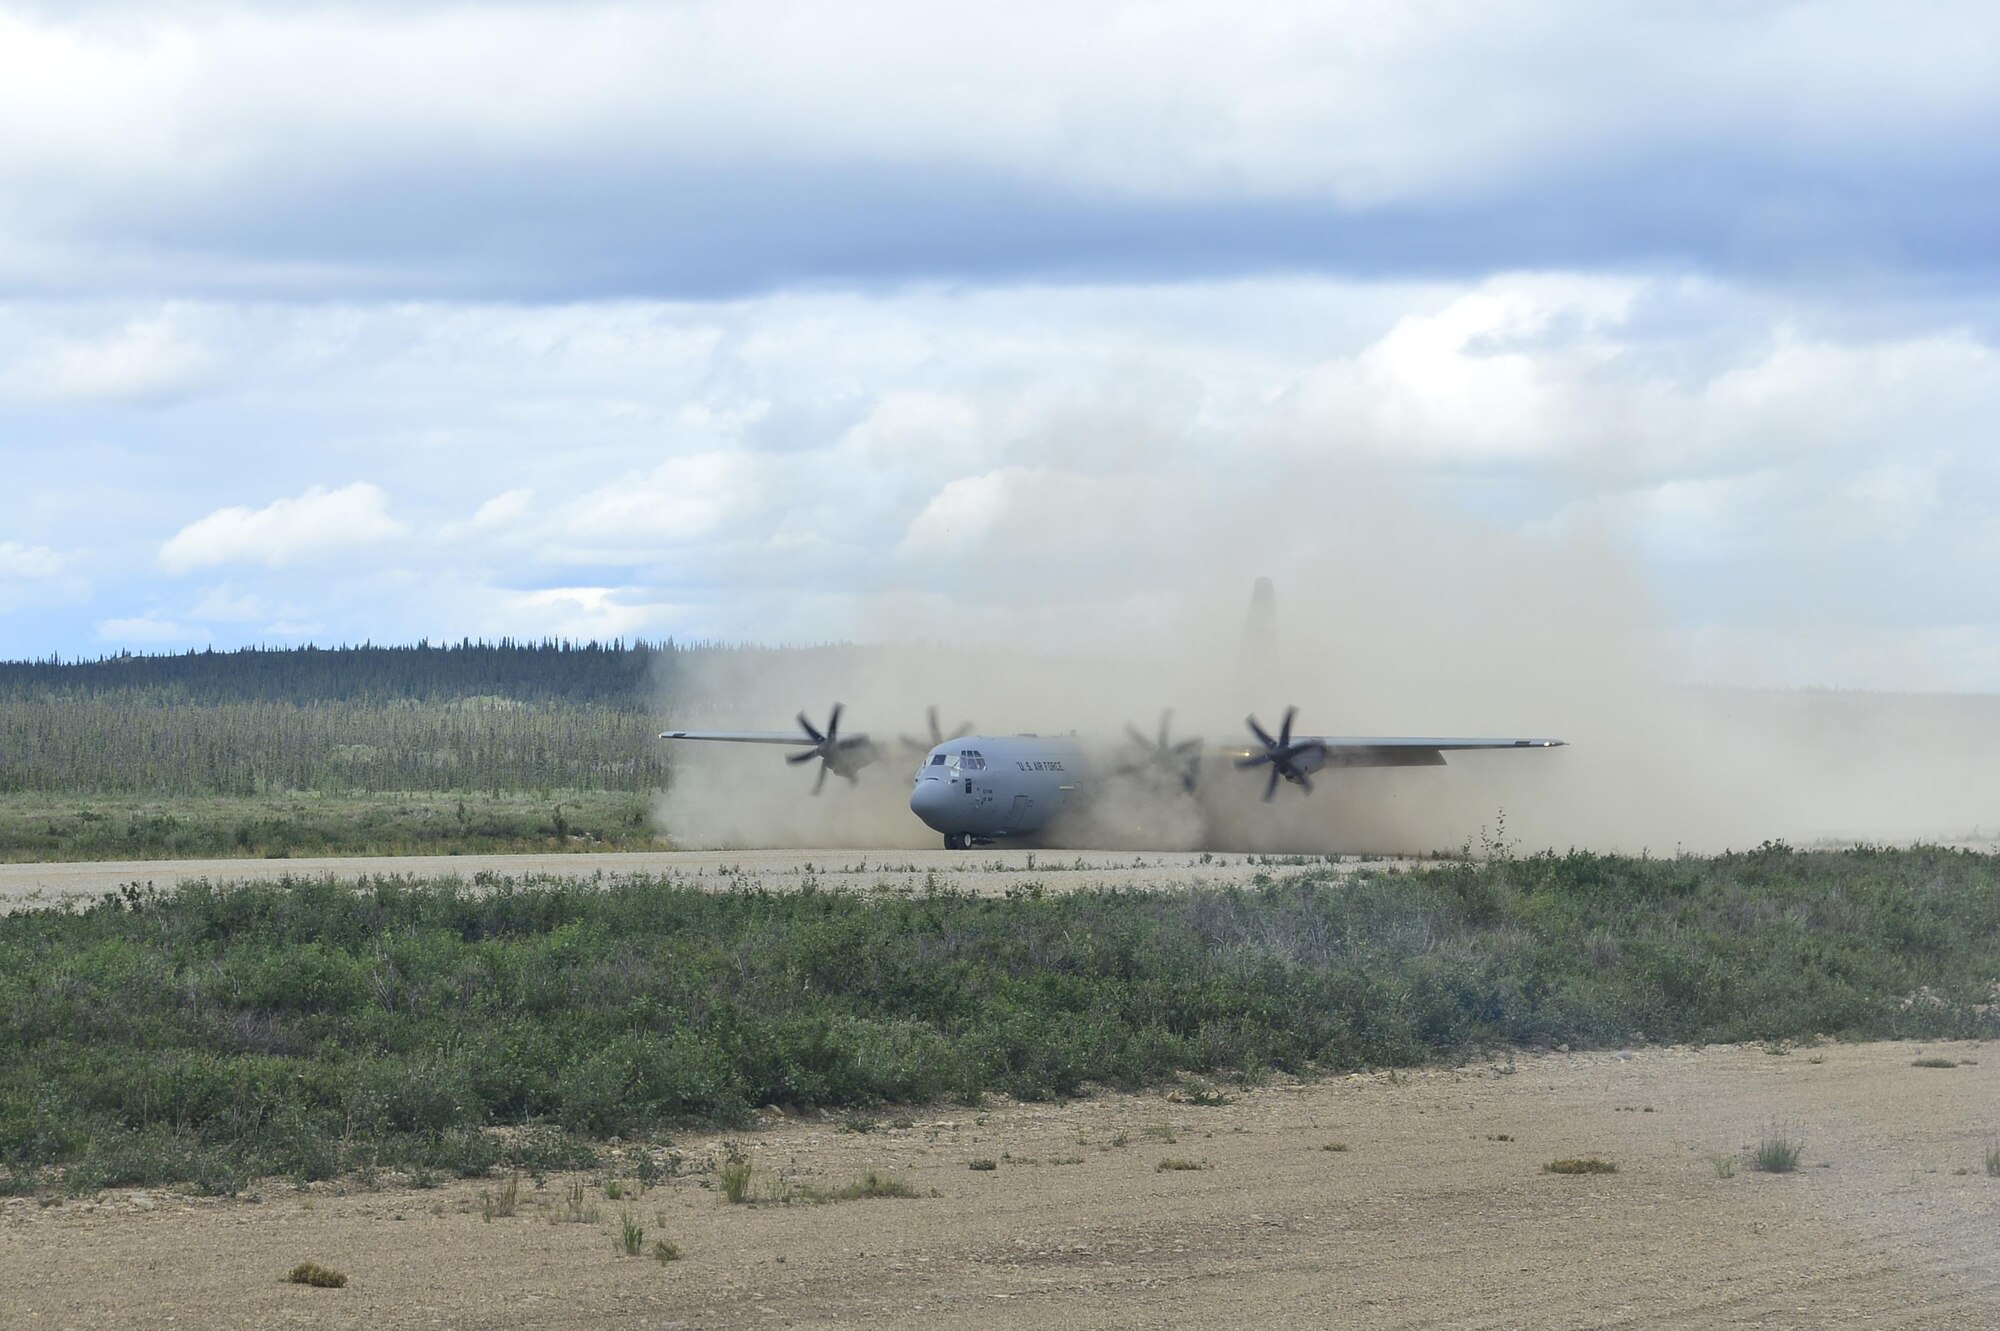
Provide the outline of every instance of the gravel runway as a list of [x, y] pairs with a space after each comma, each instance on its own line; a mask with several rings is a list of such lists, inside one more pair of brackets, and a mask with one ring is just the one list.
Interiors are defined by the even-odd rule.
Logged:
[[[1984, 1165], [2000, 1125], [2000, 1051], [1970, 1043], [1802, 1047], [1779, 1056], [1752, 1046], [1515, 1055], [1465, 1066], [1228, 1089], [1230, 1103], [1204, 1106], [1183, 1095], [1106, 1095], [1065, 1103], [885, 1107], [862, 1119], [768, 1113], [762, 1127], [732, 1135], [752, 1161], [754, 1205], [728, 1205], [714, 1181], [725, 1140], [703, 1133], [674, 1141], [675, 1172], [638, 1197], [607, 1198], [608, 1174], [523, 1181], [516, 1214], [483, 1219], [480, 1196], [500, 1180], [455, 1181], [431, 1190], [344, 1180], [299, 1189], [277, 1180], [234, 1200], [129, 1192], [46, 1206], [24, 1197], [0, 1205], [0, 1324], [24, 1327], [378, 1328], [815, 1327], [1001, 1328], [1320, 1327], [1420, 1328], [1992, 1328], [2000, 1323], [2000, 1181]], [[870, 1171], [909, 1183], [915, 1197], [804, 1204], [800, 1188], [836, 1188]], [[1804, 1136], [1796, 1174], [1755, 1173], [1750, 1148], [1779, 1129]], [[619, 1254], [613, 1240], [624, 1215], [682, 1252], [670, 1265]], [[344, 1290], [288, 1286], [281, 1275], [308, 1258], [349, 1274]], [[1615, 1162], [1616, 1173], [1567, 1177], [1544, 1172], [1547, 1162], [1582, 1155]], [[637, 1162], [629, 1142], [611, 1155], [628, 1190]], [[584, 1222], [564, 1220], [570, 1182], [582, 1183]], [[1952, 1068], [1913, 1068], [1922, 1055], [1949, 1057]]]
[[[1035, 882], [1052, 891], [1101, 886], [1142, 887], [1238, 882], [1308, 864], [1326, 865], [1321, 857], [1220, 855], [1178, 852], [1031, 851], [1006, 849], [855, 851], [830, 849], [306, 858], [0, 864], [0, 910], [98, 896], [137, 882], [165, 890], [193, 880], [225, 881], [290, 876], [351, 881], [363, 876], [559, 876], [673, 876], [726, 887], [797, 887], [811, 877], [820, 887], [945, 887], [993, 895]], [[1360, 863], [1350, 857], [1340, 863], [1349, 869]]]

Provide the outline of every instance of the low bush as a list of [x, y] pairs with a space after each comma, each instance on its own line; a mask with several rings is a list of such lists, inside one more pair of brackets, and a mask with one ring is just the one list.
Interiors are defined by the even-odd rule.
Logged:
[[1796, 1170], [1803, 1148], [1803, 1138], [1783, 1130], [1761, 1140], [1752, 1152], [1752, 1162], [1757, 1171], [1771, 1173], [1788, 1173]]
[[646, 1140], [680, 1125], [743, 1125], [763, 1105], [833, 1108], [857, 1131], [873, 1106], [1005, 1093], [1026, 1100], [1208, 1077], [1404, 1066], [1507, 1046], [1615, 1046], [1639, 1029], [1658, 1042], [1787, 1041], [1829, 1036], [1941, 1039], [2000, 1036], [1989, 985], [2000, 968], [2000, 857], [1934, 848], [1801, 853], [1771, 845], [1747, 854], [1660, 860], [1571, 853], [1340, 877], [1312, 868], [1245, 887], [1021, 893], [1000, 900], [952, 893], [718, 892], [653, 880], [497, 882], [288, 879], [156, 894], [135, 887], [92, 904], [0, 915], [0, 1190], [185, 1184], [226, 1193], [263, 1174], [311, 1180], [365, 1167], [431, 1176], [589, 1168], [595, 1138]]
[[1550, 1174], [1570, 1175], [1611, 1174], [1617, 1172], [1617, 1165], [1613, 1162], [1595, 1157], [1557, 1159], [1543, 1165], [1543, 1171]]

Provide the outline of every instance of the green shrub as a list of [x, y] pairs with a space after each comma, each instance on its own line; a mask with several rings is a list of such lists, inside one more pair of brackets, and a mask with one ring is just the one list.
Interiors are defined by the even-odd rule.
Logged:
[[1796, 1169], [1803, 1147], [1803, 1138], [1783, 1130], [1761, 1140], [1753, 1150], [1752, 1163], [1758, 1171], [1770, 1173], [1789, 1173]]
[[750, 1188], [752, 1177], [752, 1164], [747, 1158], [725, 1160], [718, 1172], [726, 1200], [736, 1205], [750, 1200]]
[[320, 1288], [344, 1288], [349, 1280], [344, 1273], [312, 1261], [299, 1262], [286, 1276], [286, 1282]]
[[1613, 1174], [1617, 1172], [1617, 1165], [1613, 1162], [1595, 1157], [1557, 1159], [1542, 1166], [1545, 1173], [1563, 1175]]
[[905, 1199], [915, 1198], [920, 1195], [913, 1187], [903, 1180], [869, 1171], [860, 1178], [839, 1187], [827, 1188], [804, 1185], [792, 1187], [786, 1194], [785, 1200], [809, 1203], [824, 1203], [878, 1198]]
[[950, 893], [725, 892], [663, 880], [371, 880], [354, 887], [310, 878], [119, 893], [85, 907], [0, 915], [0, 1187], [19, 1192], [55, 1176], [66, 1189], [187, 1182], [220, 1193], [269, 1173], [308, 1180], [368, 1166], [430, 1176], [589, 1169], [592, 1139], [646, 1140], [685, 1124], [739, 1125], [765, 1104], [829, 1108], [858, 1129], [872, 1106], [1004, 1093], [1026, 1099], [1212, 1077], [1404, 1066], [1499, 1046], [1623, 1043], [1636, 1028], [1655, 1041], [1788, 1041], [1828, 1035], [1939, 1039], [2000, 1035], [1987, 990], [2000, 967], [2000, 857], [1945, 850], [1802, 852], [1768, 848], [1710, 859], [1543, 855], [1338, 878], [1316, 866], [1249, 886], [973, 896]]

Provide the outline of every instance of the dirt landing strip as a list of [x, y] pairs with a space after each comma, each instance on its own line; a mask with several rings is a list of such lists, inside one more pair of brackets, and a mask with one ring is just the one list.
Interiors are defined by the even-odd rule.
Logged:
[[[1071, 1104], [884, 1110], [865, 1134], [828, 1119], [782, 1119], [739, 1137], [756, 1165], [753, 1187], [841, 1184], [874, 1169], [911, 1183], [919, 1198], [730, 1206], [704, 1167], [724, 1149], [715, 1137], [679, 1140], [683, 1172], [632, 1202], [607, 1201], [601, 1175], [585, 1181], [596, 1223], [557, 1222], [569, 1180], [523, 1181], [518, 1215], [483, 1221], [477, 1182], [431, 1189], [267, 1186], [254, 1202], [116, 1192], [97, 1202], [0, 1206], [0, 1321], [11, 1327], [775, 1327], [798, 1326], [1000, 1327], [1335, 1326], [1404, 1327], [1992, 1327], [2000, 1324], [2000, 1179], [1986, 1175], [1986, 1149], [2000, 1138], [2000, 1048], [1887, 1044], [1772, 1053], [1749, 1047], [1546, 1056], [1405, 1075], [1374, 1074], [1252, 1090], [1217, 1108], [1149, 1096], [1108, 1096]], [[1749, 1169], [1747, 1148], [1781, 1126], [1805, 1134], [1800, 1170], [1776, 1176]], [[668, 1265], [614, 1251], [621, 1210], [685, 1254]], [[308, 1258], [348, 1273], [345, 1290], [284, 1285], [281, 1273]], [[1542, 1172], [1546, 1161], [1590, 1154], [1617, 1162], [1616, 1174], [1565, 1178]], [[1954, 1068], [1913, 1068], [1918, 1055], [1950, 1057]]]
[[810, 876], [822, 887], [941, 887], [995, 894], [1035, 881], [1055, 891], [1082, 886], [1154, 887], [1248, 881], [1255, 876], [1323, 862], [1317, 857], [1217, 855], [1171, 852], [1034, 851], [984, 849], [965, 852], [938, 850], [849, 851], [836, 850], [720, 851], [245, 859], [0, 864], [0, 910], [113, 892], [128, 883], [151, 883], [164, 890], [186, 881], [329, 876], [346, 881], [362, 876], [521, 876], [667, 875], [717, 886], [795, 888]]

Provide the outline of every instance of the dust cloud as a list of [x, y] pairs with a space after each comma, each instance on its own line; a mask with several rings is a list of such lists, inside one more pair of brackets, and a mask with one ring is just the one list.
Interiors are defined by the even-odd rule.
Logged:
[[[658, 808], [659, 828], [683, 847], [927, 847], [937, 840], [906, 808], [912, 774], [929, 741], [925, 708], [986, 733], [1076, 733], [1104, 774], [1143, 755], [1124, 727], [1154, 735], [1169, 708], [1173, 741], [1200, 736], [1209, 747], [1192, 796], [1172, 776], [1096, 777], [1089, 811], [1046, 835], [1048, 844], [1097, 848], [1418, 854], [1503, 842], [1519, 852], [1573, 847], [1664, 854], [1750, 847], [1762, 841], [1983, 840], [2000, 828], [2000, 698], [1691, 688], [1642, 578], [1604, 533], [1581, 529], [1525, 533], [1416, 503], [1383, 478], [1300, 467], [1230, 495], [1150, 477], [1140, 504], [1052, 506], [1036, 483], [999, 497], [996, 513], [909, 556], [854, 636], [871, 645], [695, 653], [658, 693], [665, 726], [789, 730], [800, 708], [821, 728], [834, 701], [845, 703], [841, 734], [866, 733], [878, 755], [853, 784], [831, 774], [815, 799], [813, 764], [787, 765], [788, 748], [679, 744], [674, 782]], [[1322, 770], [1310, 795], [1286, 785], [1264, 804], [1262, 771], [1238, 772], [1214, 747], [1245, 743], [1250, 712], [1274, 732], [1288, 703], [1299, 706], [1299, 734], [1560, 737], [1566, 749], [1450, 755], [1444, 768]], [[1276, 583], [1275, 627], [1246, 632], [1252, 585], [1263, 574]]]

